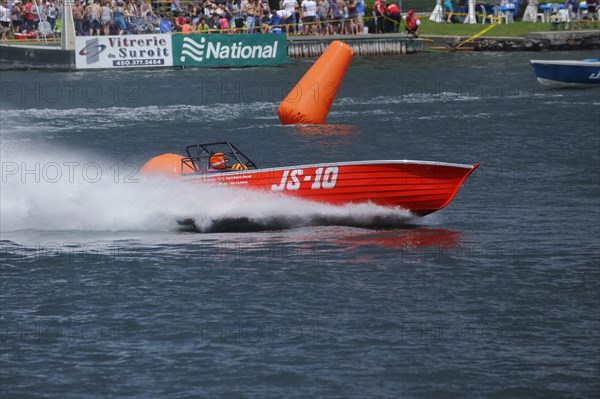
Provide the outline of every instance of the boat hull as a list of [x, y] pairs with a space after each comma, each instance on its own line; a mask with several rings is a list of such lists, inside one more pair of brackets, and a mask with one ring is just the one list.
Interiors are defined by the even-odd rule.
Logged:
[[416, 161], [366, 161], [296, 166], [222, 173], [182, 175], [183, 179], [193, 182], [226, 184], [231, 186], [262, 190], [319, 202], [338, 205], [357, 203], [371, 203], [384, 206], [400, 207], [420, 216], [426, 215], [441, 209], [450, 203], [467, 177], [477, 168], [477, 164], [469, 165]]
[[584, 61], [558, 61], [536, 60], [531, 60], [530, 62], [534, 68], [537, 79], [540, 83], [548, 86], [565, 87], [591, 87], [600, 86], [600, 62]]

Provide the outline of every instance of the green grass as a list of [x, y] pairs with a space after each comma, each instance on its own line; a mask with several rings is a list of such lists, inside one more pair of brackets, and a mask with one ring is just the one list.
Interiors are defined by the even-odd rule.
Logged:
[[[401, 1], [401, 11], [403, 15], [410, 9], [414, 9], [421, 17], [421, 35], [471, 36], [490, 26], [489, 24], [467, 24], [457, 23], [453, 24], [439, 23], [434, 23], [428, 20], [429, 14], [433, 11], [435, 4], [435, 0], [388, 0], [388, 3]], [[516, 21], [515, 23], [509, 24], [499, 24], [484, 34], [485, 36], [492, 37], [523, 37], [525, 33], [534, 32], [543, 32], [552, 31], [552, 26], [548, 23], [543, 23], [539, 22], [535, 23]], [[586, 23], [577, 28], [583, 30], [600, 29], [600, 24], [596, 20], [594, 25], [587, 27]], [[366, 0], [367, 9], [365, 17], [370, 17], [373, 7], [374, 0]], [[522, 0], [519, 15], [523, 15], [524, 7], [526, 2]], [[456, 8], [458, 0], [452, 0]]]
[[[420, 16], [421, 24], [420, 35], [427, 35], [466, 36], [472, 36], [490, 27], [492, 24], [488, 24], [438, 23], [432, 22], [428, 19], [429, 15]], [[524, 37], [525, 33], [536, 32], [548, 32], [553, 31], [553, 26], [549, 23], [543, 23], [539, 22], [535, 23], [529, 22], [515, 21], [514, 23], [506, 24], [498, 24], [486, 32], [483, 36], [492, 37]], [[596, 21], [588, 27], [587, 20], [575, 29], [580, 30], [600, 30], [600, 23]], [[365, 22], [369, 25], [370, 31], [374, 31], [372, 18], [367, 17]], [[404, 28], [404, 25], [402, 25], [401, 32]], [[563, 32], [565, 28], [560, 28]]]

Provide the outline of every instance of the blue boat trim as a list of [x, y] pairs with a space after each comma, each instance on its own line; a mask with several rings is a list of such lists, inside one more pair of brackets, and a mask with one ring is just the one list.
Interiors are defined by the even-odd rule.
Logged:
[[595, 59], [590, 59], [581, 61], [561, 60], [531, 60], [530, 62], [534, 68], [537, 79], [542, 84], [554, 86], [589, 87], [600, 86], [600, 62]]

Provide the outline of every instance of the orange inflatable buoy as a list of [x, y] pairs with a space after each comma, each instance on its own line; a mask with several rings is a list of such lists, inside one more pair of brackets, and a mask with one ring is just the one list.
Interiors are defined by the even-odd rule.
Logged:
[[141, 170], [141, 173], [147, 175], [163, 175], [171, 177], [176, 177], [182, 174], [191, 173], [194, 171], [189, 166], [185, 166], [182, 172], [182, 164], [181, 160], [186, 157], [176, 154], [169, 153], [167, 154], [163, 154], [152, 158], [145, 163]]
[[281, 103], [278, 108], [278, 115], [280, 120], [284, 125], [295, 124], [322, 124], [325, 120], [353, 54], [351, 48], [342, 41], [333, 41]]

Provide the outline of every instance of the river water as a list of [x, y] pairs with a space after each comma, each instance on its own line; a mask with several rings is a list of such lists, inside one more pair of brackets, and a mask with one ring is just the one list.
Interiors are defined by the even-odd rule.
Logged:
[[[537, 83], [528, 59], [580, 59], [598, 56], [597, 52], [548, 53], [425, 53], [412, 56], [354, 58], [324, 126], [280, 126], [276, 106], [312, 63], [304, 60], [273, 68], [69, 72], [3, 72], [1, 76], [1, 185], [0, 390], [1, 397], [113, 398], [282, 397], [530, 398], [597, 397], [600, 393], [600, 181], [600, 98], [598, 90], [548, 90]], [[405, 213], [368, 206], [329, 207], [222, 188], [210, 189], [141, 178], [137, 170], [148, 158], [166, 152], [183, 153], [185, 145], [229, 139], [261, 167], [370, 159], [410, 159], [480, 164], [447, 208], [430, 216], [406, 222]], [[201, 232], [181, 230], [174, 220], [195, 216]]]

